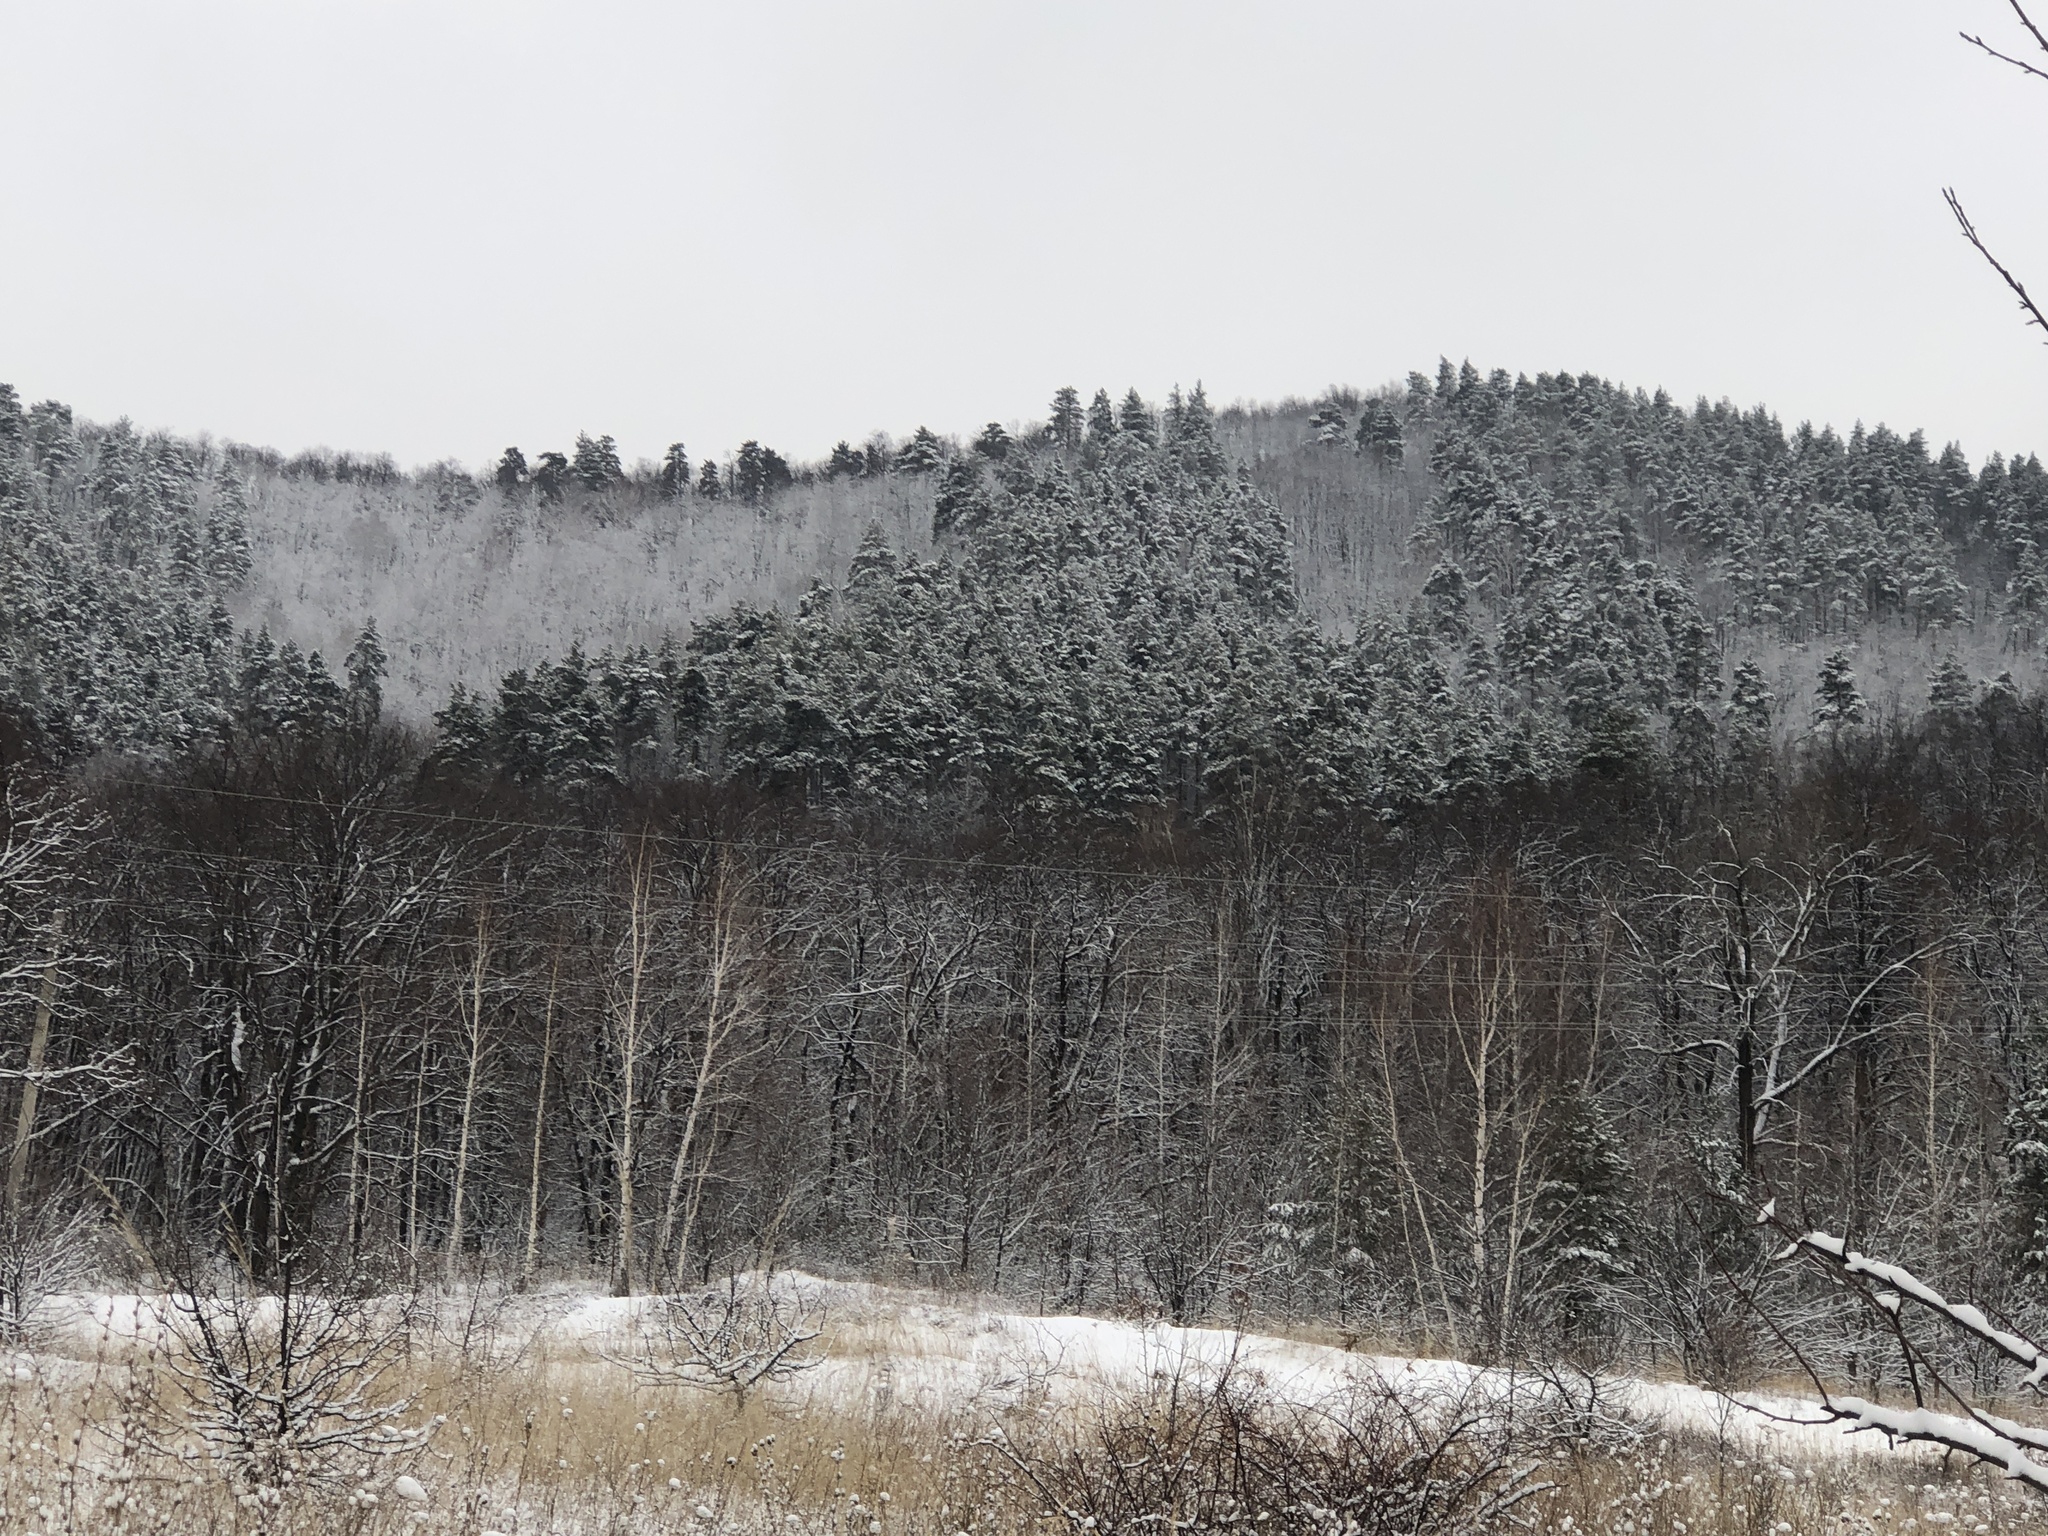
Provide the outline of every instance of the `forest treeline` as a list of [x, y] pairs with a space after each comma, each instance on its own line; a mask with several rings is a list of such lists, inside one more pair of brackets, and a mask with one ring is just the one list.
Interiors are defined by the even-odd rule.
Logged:
[[[418, 681], [419, 637], [371, 622], [334, 639], [335, 665], [267, 627], [252, 578], [281, 544], [318, 538], [317, 518], [251, 542], [250, 523], [295, 485], [402, 496], [456, 518], [488, 500], [494, 522], [537, 519], [563, 536], [660, 516], [672, 547], [733, 505], [764, 541], [786, 522], [847, 524], [848, 550], [777, 602], [743, 595], [645, 643], [563, 648], [430, 699], [448, 758], [520, 781], [615, 782], [696, 774], [802, 788], [812, 800], [930, 804], [934, 797], [1117, 814], [1164, 802], [1191, 814], [1256, 777], [1327, 805], [1399, 816], [1415, 803], [1517, 781], [1558, 782], [1588, 763], [1705, 775], [1717, 756], [1796, 738], [1871, 707], [1853, 683], [1859, 643], [1900, 636], [1930, 671], [1959, 656], [2032, 670], [2048, 480], [2032, 455], [1968, 462], [1887, 430], [1785, 432], [1765, 411], [1696, 406], [1563, 374], [1516, 379], [1448, 366], [1395, 394], [1325, 399], [1286, 432], [1242, 409], [1216, 415], [1199, 389], [1164, 406], [1061, 391], [1044, 425], [952, 443], [926, 431], [797, 467], [756, 443], [692, 471], [682, 447], [629, 475], [608, 439], [581, 438], [574, 456], [509, 451], [487, 479], [443, 465], [405, 477], [386, 461], [272, 454], [74, 424], [63, 406], [0, 400], [0, 575], [9, 603], [0, 668], [13, 712], [54, 755], [177, 753], [230, 727], [318, 712], [342, 686], [340, 654], [361, 647]], [[516, 631], [532, 606], [514, 602], [491, 622]]]
[[[789, 604], [738, 600], [661, 643], [560, 654], [444, 700], [431, 727], [386, 703], [407, 635], [365, 627], [334, 662], [245, 622], [259, 507], [290, 483], [434, 494], [454, 476], [149, 437], [0, 397], [6, 803], [0, 908], [16, 1125], [0, 1291], [50, 1283], [52, 1234], [98, 1223], [108, 1261], [184, 1243], [263, 1275], [297, 1255], [345, 1275], [602, 1275], [625, 1291], [762, 1259], [990, 1288], [1050, 1306], [1312, 1316], [1492, 1357], [1564, 1344], [1739, 1376], [1759, 1346], [1726, 1277], [1756, 1256], [1748, 1205], [1766, 1192], [1999, 1307], [2032, 1309], [2048, 1269], [2048, 1042], [2043, 1041], [2040, 853], [2048, 700], [1972, 655], [2027, 670], [2047, 495], [2033, 458], [1968, 463], [1880, 429], [1846, 438], [1568, 376], [1516, 379], [1449, 368], [1379, 396], [1331, 396], [1285, 418], [1061, 391], [1043, 427], [849, 448], [823, 465], [716, 465], [716, 501], [767, 523], [806, 494], [917, 512], [914, 538], [876, 527]], [[680, 450], [636, 478], [601, 439], [468, 481], [477, 504], [603, 519], [685, 512], [715, 494]], [[1414, 575], [1346, 632], [1318, 593], [1401, 522]], [[1886, 633], [1921, 649], [1925, 682], [1881, 709], [1857, 669]], [[1844, 1331], [1847, 1368], [1877, 1368], [1872, 1340]], [[1794, 710], [1783, 658], [1811, 670]]]
[[[388, 1283], [477, 1273], [654, 1288], [770, 1257], [785, 1263], [1011, 1293], [1036, 1304], [1201, 1317], [1291, 1314], [1493, 1357], [1564, 1346], [1736, 1377], [1755, 1364], [1760, 1334], [1724, 1281], [1758, 1255], [1750, 1214], [1765, 1195], [2022, 1316], [2048, 1278], [2048, 1089], [2039, 875], [2048, 706], [1998, 693], [1953, 700], [1911, 725], [1852, 726], [1796, 760], [1731, 765], [1706, 784], [1600, 773], [1385, 820], [1307, 815], [1285, 796], [1245, 792], [1211, 819], [1005, 823], [962, 812], [849, 819], [783, 793], [694, 779], [579, 792], [478, 781], [434, 764], [427, 743], [344, 689], [344, 707], [315, 727], [254, 731], [170, 766], [101, 761], [67, 780], [15, 770], [4, 857], [10, 1071], [34, 1073], [10, 1252], [91, 1217], [109, 1257], [191, 1242], [264, 1276], [289, 1257]], [[1874, 1367], [1880, 1342], [1850, 1331], [1839, 1346]]]

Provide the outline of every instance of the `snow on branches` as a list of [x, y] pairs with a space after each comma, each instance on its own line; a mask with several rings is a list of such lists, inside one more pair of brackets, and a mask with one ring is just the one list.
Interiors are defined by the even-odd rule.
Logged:
[[1800, 1230], [1777, 1217], [1775, 1199], [1761, 1210], [1756, 1223], [1776, 1229], [1789, 1239], [1778, 1259], [1808, 1258], [1878, 1317], [1895, 1344], [1913, 1399], [1912, 1406], [1891, 1406], [1832, 1392], [1795, 1341], [1779, 1334], [1817, 1387], [1825, 1420], [1846, 1424], [1852, 1433], [1873, 1429], [1895, 1444], [1932, 1444], [2002, 1468], [2007, 1477], [2048, 1493], [2048, 1430], [1987, 1412], [1964, 1387], [1945, 1375], [1928, 1350], [1907, 1328], [1907, 1302], [1931, 1314], [1950, 1330], [1989, 1348], [2027, 1370], [2018, 1387], [2040, 1396], [2048, 1379], [2048, 1351], [2026, 1336], [1996, 1323], [1973, 1303], [1952, 1301], [1901, 1265], [1864, 1254], [1839, 1237], [1817, 1229]]

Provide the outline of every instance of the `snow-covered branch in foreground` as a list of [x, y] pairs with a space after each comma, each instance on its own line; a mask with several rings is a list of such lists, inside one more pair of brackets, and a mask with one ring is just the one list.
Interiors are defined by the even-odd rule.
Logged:
[[1964, 1417], [1923, 1408], [1893, 1408], [1872, 1404], [1858, 1397], [1825, 1396], [1821, 1407], [1830, 1419], [1851, 1424], [1854, 1430], [1876, 1430], [1894, 1441], [1935, 1444], [2004, 1468], [2006, 1476], [2048, 1493], [2048, 1470], [2028, 1456], [2027, 1449], [2048, 1450], [2048, 1436], [2040, 1430], [1987, 1415]]
[[[1911, 1300], [1938, 1314], [1953, 1325], [1987, 1343], [2030, 1372], [2021, 1385], [2029, 1389], [2038, 1388], [2048, 1377], [2048, 1355], [2027, 1338], [1994, 1325], [1977, 1306], [1966, 1303], [1952, 1303], [1903, 1267], [1872, 1258], [1847, 1247], [1844, 1240], [1820, 1231], [1810, 1231], [1797, 1238], [1797, 1246], [1836, 1263], [1847, 1274], [1866, 1277], [1895, 1296]], [[1889, 1308], [1896, 1311], [1896, 1301]]]
[[[1801, 1361], [1821, 1391], [1820, 1410], [1828, 1420], [1849, 1425], [1852, 1431], [1874, 1430], [1895, 1443], [1932, 1444], [2002, 1467], [2006, 1476], [2048, 1494], [2048, 1430], [1987, 1413], [1941, 1374], [1902, 1328], [1901, 1313], [1907, 1299], [2028, 1370], [2021, 1387], [2040, 1393], [2048, 1376], [2048, 1354], [2030, 1339], [1993, 1323], [1978, 1306], [1951, 1301], [1904, 1267], [1851, 1249], [1845, 1240], [1819, 1230], [1797, 1231], [1775, 1217], [1775, 1200], [1764, 1207], [1757, 1222], [1783, 1230], [1793, 1240], [1779, 1257], [1810, 1256], [1842, 1275], [1862, 1301], [1884, 1315], [1904, 1358], [1915, 1405], [1888, 1408], [1857, 1397], [1833, 1395], [1802, 1354]], [[1960, 1413], [1949, 1413], [1927, 1406], [1925, 1384], [1954, 1402]]]

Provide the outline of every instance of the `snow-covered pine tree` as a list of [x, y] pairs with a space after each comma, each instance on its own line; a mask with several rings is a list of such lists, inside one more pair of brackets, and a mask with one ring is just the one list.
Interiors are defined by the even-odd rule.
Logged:
[[526, 486], [528, 478], [528, 465], [523, 453], [517, 446], [508, 446], [503, 451], [493, 470], [493, 480], [500, 492], [507, 496], [514, 495]]
[[543, 501], [558, 502], [563, 499], [571, 482], [571, 467], [568, 457], [558, 451], [544, 451], [537, 456], [531, 482]]
[[1817, 677], [1812, 723], [1817, 731], [1838, 732], [1844, 728], [1864, 723], [1867, 713], [1866, 701], [1857, 686], [1856, 676], [1846, 650], [1835, 650], [1824, 659]]
[[862, 477], [867, 471], [864, 456], [842, 438], [835, 444], [827, 461], [825, 472], [828, 479], [849, 479]]
[[1120, 432], [1133, 436], [1149, 446], [1156, 443], [1158, 436], [1158, 425], [1152, 410], [1133, 385], [1127, 392], [1117, 411], [1117, 425]]
[[611, 490], [623, 480], [624, 474], [614, 438], [608, 434], [594, 438], [579, 432], [575, 442], [572, 473], [576, 483], [586, 490], [595, 493], [603, 493]]
[[1543, 1178], [1535, 1196], [1533, 1232], [1543, 1279], [1537, 1287], [1569, 1336], [1599, 1330], [1616, 1284], [1629, 1276], [1635, 1239], [1635, 1202], [1630, 1162], [1622, 1139], [1595, 1095], [1574, 1081], [1554, 1100], [1542, 1130]]
[[1117, 435], [1119, 430], [1116, 412], [1106, 389], [1097, 389], [1086, 412], [1087, 440], [1096, 445], [1105, 444]]
[[1403, 459], [1404, 443], [1401, 421], [1391, 403], [1383, 398], [1375, 397], [1365, 402], [1356, 430], [1355, 441], [1358, 451], [1383, 471], [1399, 464]]
[[760, 503], [792, 483], [792, 471], [782, 455], [753, 439], [742, 444], [735, 457], [730, 488], [736, 496], [751, 503]]
[[388, 660], [373, 618], [366, 622], [348, 654], [345, 665], [347, 683], [345, 713], [350, 724], [357, 729], [367, 729], [376, 725], [382, 713], [382, 684], [388, 669]]
[[247, 530], [247, 492], [240, 477], [233, 469], [224, 469], [215, 484], [208, 516], [205, 561], [208, 575], [221, 591], [236, 591], [246, 582], [251, 568], [251, 553]]
[[691, 466], [684, 443], [679, 441], [670, 444], [665, 452], [661, 467], [657, 476], [657, 490], [663, 499], [671, 501], [678, 499], [688, 490], [691, 479]]
[[1350, 435], [1350, 423], [1342, 404], [1334, 399], [1328, 399], [1316, 407], [1309, 416], [1307, 425], [1310, 442], [1322, 446], [1343, 446]]
[[931, 473], [941, 468], [948, 459], [944, 443], [928, 427], [919, 426], [910, 439], [895, 455], [894, 466], [899, 472], [911, 474]]

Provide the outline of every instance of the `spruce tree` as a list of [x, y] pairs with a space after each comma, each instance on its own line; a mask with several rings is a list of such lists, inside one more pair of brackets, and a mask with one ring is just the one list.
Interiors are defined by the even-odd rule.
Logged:
[[751, 503], [760, 503], [792, 483], [793, 477], [787, 461], [778, 453], [754, 440], [747, 440], [738, 450], [729, 479], [728, 489], [736, 496]]
[[1552, 1278], [1551, 1291], [1561, 1309], [1560, 1323], [1573, 1335], [1597, 1329], [1602, 1323], [1603, 1300], [1612, 1281], [1629, 1274], [1636, 1219], [1629, 1161], [1621, 1138], [1590, 1092], [1574, 1083], [1555, 1102], [1543, 1132], [1545, 1176], [1532, 1203], [1538, 1249]]
[[543, 500], [551, 503], [561, 501], [567, 492], [571, 479], [570, 461], [563, 453], [548, 450], [538, 455], [532, 481], [534, 487]]
[[1184, 399], [1179, 399], [1169, 444], [1185, 469], [1199, 478], [1210, 480], [1222, 479], [1226, 468], [1224, 456], [1215, 434], [1215, 417], [1200, 380]]
[[1712, 780], [1715, 764], [1715, 732], [1712, 718], [1705, 706], [1696, 698], [1686, 697], [1673, 701], [1669, 709], [1671, 759], [1674, 770], [1685, 780], [1696, 785]]
[[1056, 391], [1051, 403], [1048, 431], [1052, 444], [1064, 452], [1071, 453], [1078, 451], [1081, 444], [1085, 421], [1077, 389], [1072, 386], [1064, 386]]
[[1116, 412], [1106, 389], [1097, 389], [1087, 412], [1087, 440], [1099, 445], [1118, 435], [1119, 429]]
[[1775, 698], [1767, 685], [1762, 669], [1754, 660], [1743, 660], [1731, 675], [1728, 701], [1725, 711], [1731, 749], [1748, 761], [1767, 760], [1771, 749]]
[[706, 459], [700, 465], [697, 478], [697, 490], [699, 495], [712, 500], [720, 499], [724, 490], [718, 465], [712, 459]]
[[909, 441], [896, 453], [894, 466], [899, 472], [916, 474], [934, 472], [945, 463], [947, 457], [944, 445], [934, 432], [920, 425]]
[[975, 452], [992, 461], [999, 462], [1007, 458], [1012, 446], [1012, 439], [1001, 423], [992, 421], [985, 426], [972, 445]]
[[1346, 442], [1350, 432], [1348, 417], [1340, 403], [1333, 399], [1317, 407], [1311, 414], [1307, 423], [1311, 442], [1325, 446], [1340, 446]]
[[77, 460], [79, 451], [72, 410], [69, 406], [54, 400], [46, 400], [31, 408], [28, 414], [28, 432], [35, 468], [49, 481], [64, 475]]
[[1157, 424], [1151, 409], [1133, 386], [1128, 391], [1118, 410], [1117, 421], [1119, 430], [1149, 445], [1157, 442]]
[[880, 523], [871, 521], [864, 530], [861, 542], [849, 566], [847, 589], [850, 594], [886, 590], [898, 570], [898, 559]]
[[251, 569], [251, 554], [246, 525], [247, 509], [246, 492], [238, 475], [233, 470], [225, 470], [215, 485], [213, 501], [208, 515], [206, 564], [209, 575], [223, 589], [233, 591], [243, 586]]
[[1936, 721], [1946, 726], [1952, 726], [1964, 719], [1973, 700], [1974, 690], [1968, 673], [1955, 657], [1949, 656], [1939, 664], [1930, 677], [1929, 694], [1929, 713]]
[[199, 542], [198, 533], [190, 519], [178, 518], [172, 529], [169, 569], [172, 582], [181, 591], [196, 594], [206, 591], [208, 575]]
[[614, 439], [608, 434], [594, 439], [580, 432], [576, 439], [572, 471], [575, 481], [589, 492], [602, 493], [610, 490], [624, 479], [624, 475]]
[[428, 757], [428, 768], [465, 772], [483, 769], [489, 758], [490, 719], [482, 699], [457, 682], [452, 688], [447, 705], [433, 715], [436, 741]]
[[1440, 561], [1432, 570], [1423, 587], [1423, 600], [1428, 624], [1433, 633], [1448, 644], [1461, 645], [1471, 638], [1471, 624], [1468, 610], [1467, 583], [1465, 575], [1455, 562]]
[[1367, 402], [1360, 417], [1356, 433], [1356, 442], [1359, 452], [1384, 471], [1402, 462], [1403, 438], [1400, 419], [1388, 401], [1376, 398]]
[[759, 502], [767, 492], [767, 477], [762, 446], [756, 439], [743, 442], [735, 456], [730, 487], [735, 497], [750, 502]]
[[374, 727], [382, 714], [382, 683], [388, 671], [388, 659], [379, 638], [374, 618], [368, 620], [348, 654], [344, 668], [347, 681], [345, 712], [350, 722], [360, 728]]
[[959, 531], [971, 531], [986, 519], [988, 507], [980, 469], [964, 457], [948, 465], [934, 500], [933, 533], [937, 536]]
[[301, 678], [294, 715], [285, 721], [286, 725], [308, 735], [319, 736], [340, 729], [348, 720], [348, 695], [329, 670], [321, 654], [315, 650], [306, 656], [299, 674]]

